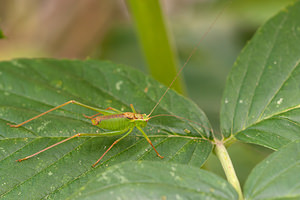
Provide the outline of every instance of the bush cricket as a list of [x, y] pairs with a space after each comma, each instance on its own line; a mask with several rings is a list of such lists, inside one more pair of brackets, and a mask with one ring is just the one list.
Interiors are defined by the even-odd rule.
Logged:
[[208, 27], [207, 31], [203, 34], [198, 43], [194, 48], [187, 59], [174, 78], [168, 87], [158, 101], [149, 114], [141, 114], [137, 113], [135, 109], [131, 103], [130, 105], [132, 112], [123, 112], [111, 107], [104, 109], [97, 108], [86, 105], [77, 101], [73, 100], [68, 101], [60, 105], [42, 113], [17, 125], [8, 124], [12, 127], [17, 128], [48, 113], [63, 107], [69, 104], [74, 104], [97, 112], [97, 114], [90, 116], [84, 116], [91, 120], [92, 124], [101, 128], [108, 130], [107, 132], [97, 133], [78, 133], [61, 141], [56, 143], [33, 154], [17, 160], [19, 162], [26, 160], [67, 141], [77, 137], [84, 136], [109, 136], [122, 135], [119, 139], [115, 140], [110, 146], [102, 155], [92, 166], [95, 167], [112, 147], [131, 133], [135, 127], [139, 130], [148, 142], [152, 147], [156, 153], [158, 157], [163, 158], [158, 152], [147, 135], [142, 129], [146, 126], [148, 121], [152, 118], [154, 118], [150, 116], [160, 103], [166, 94], [183, 70], [201, 43], [207, 35], [211, 30], [213, 26], [221, 15], [225, 8], [218, 15], [214, 20], [212, 24]]

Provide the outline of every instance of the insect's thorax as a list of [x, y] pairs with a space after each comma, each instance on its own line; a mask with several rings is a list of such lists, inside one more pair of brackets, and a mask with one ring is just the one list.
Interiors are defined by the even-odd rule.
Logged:
[[146, 114], [140, 114], [129, 112], [124, 112], [126, 113], [118, 114], [106, 115], [98, 116], [94, 118], [91, 119], [93, 125], [96, 125], [102, 128], [110, 130], [122, 130], [134, 127], [135, 126], [145, 127], [149, 119]]

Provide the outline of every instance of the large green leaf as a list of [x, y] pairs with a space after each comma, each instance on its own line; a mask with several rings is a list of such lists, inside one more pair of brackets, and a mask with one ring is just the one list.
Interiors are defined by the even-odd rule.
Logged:
[[235, 64], [228, 78], [227, 83], [222, 102], [221, 117], [221, 127], [223, 135], [227, 137], [234, 135], [237, 139], [262, 145], [276, 149], [289, 142], [300, 138], [300, 53], [300, 1], [282, 11], [270, 20], [259, 29], [251, 41], [242, 52]]
[[300, 199], [300, 141], [296, 141], [282, 148], [277, 152], [275, 152], [269, 157], [257, 166], [254, 169], [249, 176], [245, 184], [244, 189], [245, 199], [253, 200], [257, 199], [261, 200], [266, 199], [270, 200], [274, 199]]
[[[126, 111], [130, 111], [130, 102], [134, 105], [138, 112], [149, 113], [166, 88], [151, 78], [129, 68], [107, 62], [91, 61], [76, 61], [45, 59], [21, 59], [0, 63], [0, 190], [0, 194], [8, 198], [36, 199], [44, 197], [66, 186], [70, 192], [77, 190], [80, 185], [104, 167], [126, 160], [160, 160], [151, 147], [137, 130], [119, 143], [103, 158], [103, 162], [95, 168], [90, 167], [118, 137], [83, 137], [74, 139], [20, 163], [14, 161], [34, 153], [48, 146], [77, 133], [92, 133], [104, 131], [92, 126], [89, 120], [84, 118], [81, 113], [91, 115], [95, 112], [73, 105], [69, 105], [59, 110], [46, 115], [19, 128], [10, 128], [6, 123], [19, 123], [53, 107], [73, 99], [89, 105], [102, 108], [113, 107]], [[170, 91], [153, 114], [174, 114], [193, 121], [184, 120], [172, 117], [157, 117], [150, 120], [145, 130], [161, 155], [166, 156], [162, 161], [188, 164], [200, 167], [206, 160], [212, 149], [212, 143], [206, 138], [211, 138], [210, 125], [205, 115], [195, 104], [174, 92]], [[67, 187], [72, 182], [73, 187]]]
[[213, 174], [195, 167], [185, 165], [181, 165], [169, 163], [142, 161], [136, 162], [126, 162], [104, 169], [94, 177], [84, 183], [80, 189], [71, 193], [70, 193], [64, 188], [50, 195], [48, 199], [120, 199], [124, 200], [127, 199], [131, 200], [150, 199], [195, 199], [199, 200], [202, 199], [231, 200], [238, 199], [237, 194], [231, 185], [223, 179]]

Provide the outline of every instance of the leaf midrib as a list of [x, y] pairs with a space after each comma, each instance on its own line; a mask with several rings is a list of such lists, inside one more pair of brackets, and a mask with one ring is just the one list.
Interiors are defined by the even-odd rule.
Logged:
[[261, 121], [256, 121], [255, 123], [251, 124], [248, 125], [250, 126], [247, 126], [233, 134], [232, 135], [236, 136], [238, 134], [248, 129], [249, 128], [251, 128], [253, 126], [258, 125], [258, 124], [270, 119], [274, 117], [279, 116], [283, 114], [293, 110], [296, 109], [300, 108], [300, 104], [299, 104], [295, 106], [281, 111], [281, 112], [274, 113], [274, 114], [261, 119], [259, 120]]

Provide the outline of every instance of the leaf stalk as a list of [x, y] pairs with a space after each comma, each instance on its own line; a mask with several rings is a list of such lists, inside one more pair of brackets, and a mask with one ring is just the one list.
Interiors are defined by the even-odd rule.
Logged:
[[229, 183], [234, 187], [237, 192], [239, 196], [239, 200], [244, 200], [243, 195], [238, 178], [237, 177], [231, 160], [226, 148], [223, 143], [223, 141], [216, 140], [215, 143], [215, 152], [217, 156], [220, 161], [226, 176]]

